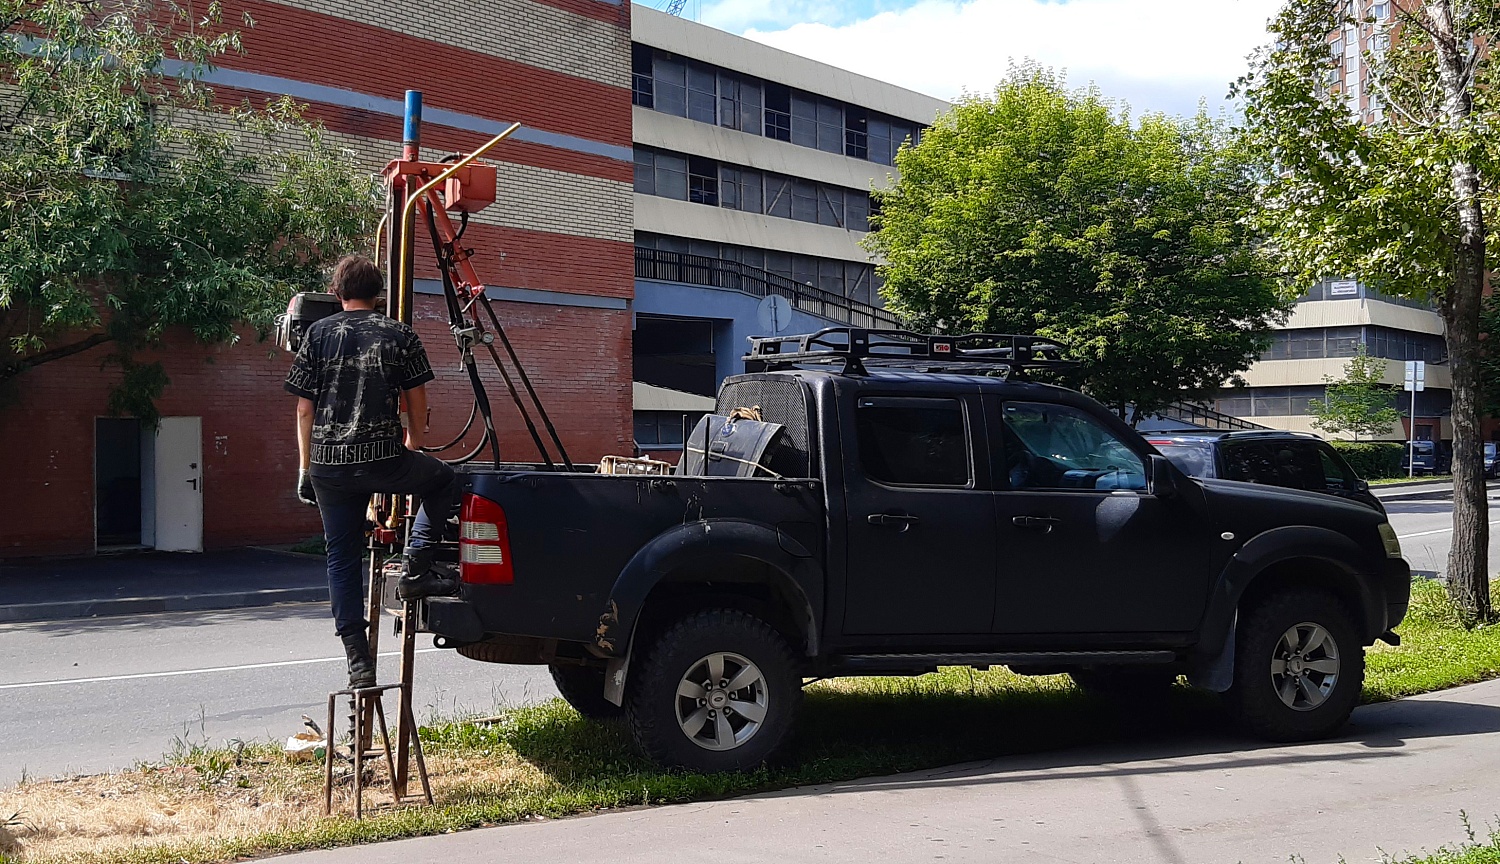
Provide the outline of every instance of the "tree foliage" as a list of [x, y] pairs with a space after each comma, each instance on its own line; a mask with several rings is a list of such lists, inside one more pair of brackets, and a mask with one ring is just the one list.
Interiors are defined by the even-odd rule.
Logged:
[[[1365, 4], [1319, 0], [1288, 0], [1270, 26], [1277, 43], [1259, 52], [1237, 90], [1244, 97], [1246, 126], [1253, 146], [1279, 170], [1268, 179], [1261, 222], [1293, 276], [1305, 284], [1330, 275], [1355, 275], [1388, 294], [1435, 302], [1443, 315], [1452, 373], [1455, 489], [1454, 540], [1448, 564], [1449, 583], [1459, 603], [1474, 621], [1491, 617], [1487, 565], [1488, 533], [1480, 435], [1480, 313], [1490, 227], [1496, 225], [1496, 71], [1488, 49], [1500, 36], [1500, 7], [1491, 0], [1427, 0], [1389, 5], [1391, 20], [1365, 18]], [[1368, 69], [1364, 93], [1345, 92], [1350, 53]]]
[[1255, 171], [1223, 127], [1203, 114], [1184, 120], [1149, 114], [1135, 122], [1092, 90], [1070, 91], [1063, 79], [1043, 69], [1016, 68], [990, 97], [967, 97], [896, 158], [901, 179], [878, 195], [879, 213], [869, 245], [884, 258], [885, 297], [890, 307], [918, 327], [1039, 334], [1065, 342], [1088, 364], [1086, 391], [1120, 411], [1133, 404], [1138, 417], [1179, 399], [1206, 399], [1257, 358], [1286, 309], [1275, 278], [1244, 219], [1253, 202]]
[[121, 375], [110, 406], [155, 418], [151, 400], [167, 383], [159, 364], [137, 362], [133, 356], [172, 328], [184, 328], [204, 342], [232, 342], [241, 324], [266, 326], [291, 293], [317, 285], [326, 262], [351, 250], [373, 231], [377, 186], [352, 153], [330, 145], [320, 127], [303, 119], [297, 106], [285, 99], [260, 109], [221, 110], [197, 78], [217, 56], [241, 48], [238, 34], [220, 25], [217, 3], [195, 18], [184, 8], [141, 0], [0, 0], [0, 385], [36, 366], [107, 344]]
[[1369, 355], [1362, 343], [1356, 354], [1345, 364], [1343, 377], [1339, 379], [1325, 376], [1326, 399], [1309, 402], [1313, 427], [1332, 434], [1352, 434], [1356, 442], [1361, 436], [1371, 438], [1389, 433], [1400, 417], [1400, 412], [1391, 405], [1396, 393], [1395, 388], [1385, 383], [1386, 361]]

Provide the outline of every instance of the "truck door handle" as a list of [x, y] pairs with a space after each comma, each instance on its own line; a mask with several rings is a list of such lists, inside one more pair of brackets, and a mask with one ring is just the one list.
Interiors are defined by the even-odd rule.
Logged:
[[867, 522], [873, 525], [882, 526], [894, 526], [903, 532], [920, 521], [918, 517], [909, 515], [878, 513], [867, 516]]
[[1012, 518], [1013, 524], [1023, 528], [1038, 529], [1046, 533], [1050, 531], [1062, 521], [1054, 517], [1028, 516], [1016, 516]]

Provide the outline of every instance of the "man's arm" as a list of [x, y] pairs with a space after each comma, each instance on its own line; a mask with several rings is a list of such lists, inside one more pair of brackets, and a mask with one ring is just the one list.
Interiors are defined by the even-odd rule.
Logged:
[[427, 420], [427, 400], [424, 383], [404, 391], [407, 413], [406, 447], [414, 451], [418, 450], [424, 445]]
[[298, 397], [296, 413], [297, 423], [297, 437], [299, 456], [299, 470], [309, 470], [310, 464], [310, 450], [314, 419], [315, 406], [312, 400], [304, 397]]

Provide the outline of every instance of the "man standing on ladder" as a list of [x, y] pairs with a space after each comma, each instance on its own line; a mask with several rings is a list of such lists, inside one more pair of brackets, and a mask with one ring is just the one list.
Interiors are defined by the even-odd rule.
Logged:
[[[332, 614], [348, 659], [350, 688], [370, 687], [376, 683], [374, 658], [370, 654], [363, 588], [364, 529], [370, 496], [380, 493], [416, 494], [423, 504], [413, 523], [397, 594], [402, 600], [457, 593], [457, 581], [433, 569], [435, 550], [460, 491], [454, 470], [443, 461], [421, 452], [427, 416], [426, 384], [435, 377], [420, 339], [412, 328], [374, 310], [385, 284], [379, 269], [367, 258], [351, 254], [336, 264], [331, 288], [344, 310], [314, 323], [306, 333], [284, 387], [298, 398], [297, 421], [299, 452], [298, 499], [319, 508], [324, 527]], [[405, 394], [409, 420], [403, 438], [400, 399]]]

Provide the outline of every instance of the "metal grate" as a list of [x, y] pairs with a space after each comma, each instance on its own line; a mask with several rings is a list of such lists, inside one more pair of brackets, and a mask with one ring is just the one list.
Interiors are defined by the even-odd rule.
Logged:
[[715, 413], [728, 416], [735, 407], [761, 406], [763, 421], [782, 424], [787, 434], [777, 437], [763, 459], [763, 464], [783, 477], [812, 477], [813, 460], [810, 445], [810, 411], [805, 390], [801, 382], [790, 378], [742, 376], [727, 379], [720, 390]]

